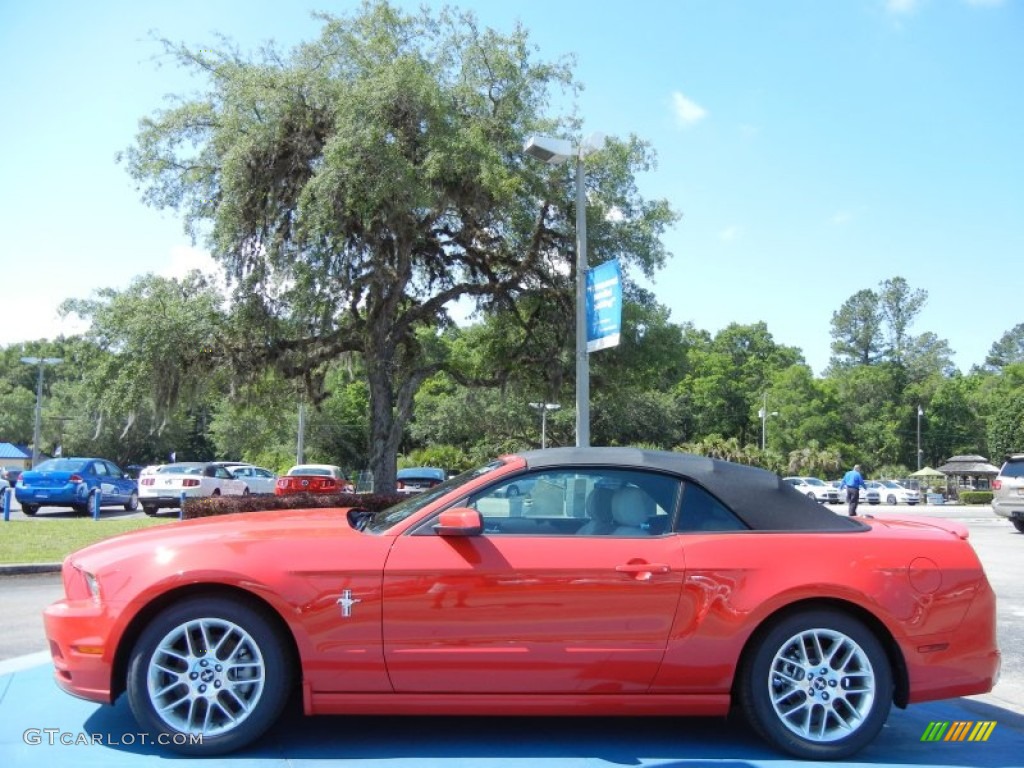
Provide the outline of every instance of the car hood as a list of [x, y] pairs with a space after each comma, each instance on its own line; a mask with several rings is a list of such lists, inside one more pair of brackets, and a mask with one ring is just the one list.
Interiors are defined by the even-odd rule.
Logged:
[[[339, 549], [344, 549], [349, 567], [360, 567], [358, 554], [354, 563], [351, 555], [362, 547], [367, 553], [366, 567], [375, 567], [379, 547], [369, 546], [367, 540], [385, 541], [388, 548], [392, 539], [356, 531], [349, 525], [347, 517], [348, 508], [301, 509], [233, 514], [168, 523], [112, 537], [72, 553], [68, 559], [75, 566], [91, 572], [125, 566], [139, 567], [146, 560], [154, 570], [193, 571], [212, 572], [220, 569], [239, 572], [268, 567], [279, 569], [310, 567], [336, 567]], [[345, 546], [345, 540], [360, 546]]]

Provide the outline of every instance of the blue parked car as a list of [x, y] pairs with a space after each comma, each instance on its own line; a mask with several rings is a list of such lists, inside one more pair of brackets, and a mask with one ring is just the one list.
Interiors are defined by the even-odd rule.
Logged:
[[32, 516], [43, 506], [71, 507], [80, 514], [87, 514], [91, 511], [95, 495], [100, 494], [100, 506], [122, 506], [127, 511], [135, 511], [139, 504], [137, 482], [114, 463], [99, 458], [55, 458], [43, 462], [33, 469], [22, 473], [15, 487], [15, 496], [24, 514]]

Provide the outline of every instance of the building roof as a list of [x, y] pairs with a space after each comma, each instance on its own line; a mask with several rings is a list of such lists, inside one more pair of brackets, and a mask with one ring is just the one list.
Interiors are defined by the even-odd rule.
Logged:
[[997, 475], [1000, 469], [989, 463], [986, 457], [978, 455], [958, 455], [950, 458], [947, 463], [939, 467], [938, 471], [948, 475], [984, 475], [988, 474]]
[[0, 459], [32, 460], [32, 454], [26, 446], [22, 446], [7, 442], [0, 442]]

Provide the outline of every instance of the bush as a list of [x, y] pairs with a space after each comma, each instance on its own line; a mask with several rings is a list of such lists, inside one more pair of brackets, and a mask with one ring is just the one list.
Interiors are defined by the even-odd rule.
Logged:
[[960, 502], [966, 505], [975, 505], [990, 504], [993, 499], [993, 493], [990, 491], [960, 491], [959, 496]]
[[182, 519], [189, 519], [246, 512], [288, 509], [336, 508], [349, 508], [356, 507], [374, 512], [391, 507], [408, 497], [396, 494], [355, 494], [351, 493], [323, 494], [303, 493], [283, 496], [269, 495], [221, 496], [192, 499], [186, 499], [182, 511]]

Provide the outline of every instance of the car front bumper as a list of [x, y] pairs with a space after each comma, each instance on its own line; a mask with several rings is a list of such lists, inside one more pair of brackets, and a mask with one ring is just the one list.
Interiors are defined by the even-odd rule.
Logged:
[[112, 650], [107, 643], [107, 633], [114, 619], [103, 606], [94, 600], [65, 600], [54, 603], [45, 609], [43, 614], [44, 626], [55, 670], [54, 679], [58, 686], [67, 693], [93, 702], [112, 703]]

